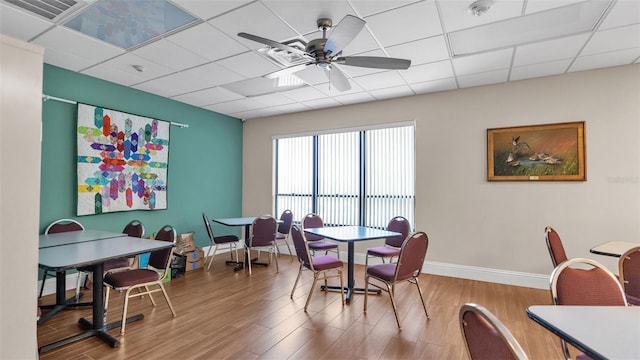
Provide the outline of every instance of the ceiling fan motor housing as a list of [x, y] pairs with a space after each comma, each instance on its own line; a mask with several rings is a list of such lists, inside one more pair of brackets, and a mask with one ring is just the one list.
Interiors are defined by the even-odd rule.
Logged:
[[307, 44], [306, 48], [306, 52], [313, 55], [316, 59], [318, 67], [327, 67], [330, 63], [330, 59], [326, 57], [324, 50], [326, 39], [314, 39]]

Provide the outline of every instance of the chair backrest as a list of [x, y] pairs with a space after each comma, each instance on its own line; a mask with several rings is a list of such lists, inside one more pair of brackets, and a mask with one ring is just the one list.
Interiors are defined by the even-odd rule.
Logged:
[[214, 244], [214, 234], [210, 221], [208, 217], [205, 213], [202, 213], [203, 220], [205, 224], [205, 227], [207, 231], [207, 233], [212, 244]]
[[618, 264], [620, 284], [621, 283], [628, 300], [636, 305], [640, 305], [640, 246], [638, 246], [630, 249], [620, 257]]
[[127, 236], [141, 238], [145, 235], [144, 234], [145, 230], [143, 225], [140, 221], [136, 220], [133, 220], [127, 224], [123, 230], [123, 233], [129, 235]]
[[464, 305], [460, 308], [459, 317], [460, 326], [468, 355], [472, 359], [528, 359], [521, 346], [506, 327], [489, 311], [485, 308], [476, 304], [469, 303]]
[[[321, 217], [314, 213], [309, 213], [303, 218], [302, 223], [302, 230], [309, 228], [319, 228], [324, 227], [323, 221]], [[316, 241], [324, 239], [324, 238], [318, 235], [312, 234], [306, 234], [306, 241]]]
[[420, 274], [425, 259], [428, 246], [428, 237], [426, 233], [422, 232], [416, 232], [406, 238], [401, 247], [396, 267], [395, 280], [405, 280]]
[[46, 234], [60, 233], [62, 232], [77, 231], [84, 230], [84, 227], [78, 221], [71, 219], [60, 219], [53, 222], [46, 228], [45, 233]]
[[282, 234], [289, 234], [290, 231], [292, 226], [293, 220], [293, 213], [289, 210], [284, 210], [281, 215], [280, 219], [282, 222], [278, 224], [278, 228], [277, 231]]
[[550, 226], [545, 227], [545, 238], [547, 246], [554, 268], [558, 266], [562, 262], [567, 260], [567, 256], [564, 249], [562, 242], [557, 232]]
[[256, 218], [253, 223], [249, 245], [250, 247], [269, 246], [274, 244], [277, 232], [277, 223], [274, 217], [270, 215], [265, 215]]
[[[594, 306], [617, 305], [627, 306], [627, 303], [624, 292], [619, 282], [614, 274], [601, 264], [592, 259], [580, 258], [575, 258], [563, 262], [552, 271], [550, 284], [553, 303], [557, 305], [581, 305], [585, 306], [590, 305]], [[578, 268], [573, 266], [580, 264]]]
[[[162, 249], [151, 252], [149, 257], [148, 264], [149, 265], [156, 269], [165, 271], [169, 268], [170, 264], [171, 256], [173, 248], [169, 248], [165, 249]], [[169, 225], [165, 225], [156, 233], [155, 240], [171, 242], [175, 244], [177, 236], [177, 232], [173, 227]]]
[[398, 248], [402, 246], [402, 244], [408, 235], [411, 230], [411, 226], [408, 220], [401, 216], [396, 216], [390, 220], [388, 224], [386, 229], [389, 231], [398, 232], [403, 235], [391, 237], [385, 239], [385, 243], [386, 245]]
[[305, 238], [303, 231], [296, 225], [292, 225], [291, 230], [291, 236], [295, 249], [299, 262], [304, 266], [313, 270], [312, 265], [311, 256]]

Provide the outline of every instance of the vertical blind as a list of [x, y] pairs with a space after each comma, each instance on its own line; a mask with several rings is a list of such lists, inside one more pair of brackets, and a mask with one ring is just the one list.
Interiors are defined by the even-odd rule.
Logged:
[[293, 212], [295, 221], [299, 221], [308, 213], [317, 213], [323, 219], [325, 226], [358, 225], [385, 228], [389, 220], [395, 216], [403, 216], [414, 224], [415, 159], [414, 126], [405, 126], [275, 139], [275, 213], [279, 214], [288, 209]]

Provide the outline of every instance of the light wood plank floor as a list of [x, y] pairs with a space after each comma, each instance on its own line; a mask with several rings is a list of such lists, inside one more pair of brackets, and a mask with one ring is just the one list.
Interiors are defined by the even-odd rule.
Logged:
[[[420, 279], [430, 317], [426, 319], [415, 287], [408, 284], [398, 285], [397, 302], [403, 328], [398, 332], [388, 295], [370, 296], [367, 314], [363, 313], [363, 294], [355, 294], [349, 305], [341, 306], [339, 293], [315, 290], [307, 313], [302, 310], [313, 278], [310, 272], [304, 272], [292, 301], [289, 296], [298, 271], [297, 261], [287, 255], [279, 256], [280, 272], [276, 275], [274, 263], [268, 267], [254, 267], [252, 277], [246, 271], [234, 272], [232, 266], [224, 264], [227, 254], [217, 255], [212, 270], [197, 269], [165, 285], [178, 315], [174, 319], [161, 295], [153, 295], [159, 305], [154, 309], [147, 298], [130, 300], [129, 315], [144, 313], [145, 319], [127, 325], [125, 337], [120, 337], [118, 328], [109, 332], [121, 340], [119, 348], [112, 348], [97, 338], [90, 338], [40, 354], [40, 360], [109, 359], [402, 359], [467, 359], [458, 323], [458, 312], [461, 305], [468, 302], [478, 303], [489, 309], [509, 328], [531, 359], [563, 359], [558, 339], [526, 316], [526, 308], [530, 305], [551, 303], [549, 291], [423, 274]], [[77, 321], [81, 316], [90, 319], [91, 309], [80, 309], [63, 311], [37, 328], [39, 346], [79, 332]], [[121, 317], [122, 295], [112, 291], [107, 322], [117, 320]], [[364, 267], [356, 264], [356, 284], [363, 287]], [[53, 294], [40, 299], [42, 304], [53, 303]], [[85, 291], [86, 297], [90, 298], [90, 291]]]

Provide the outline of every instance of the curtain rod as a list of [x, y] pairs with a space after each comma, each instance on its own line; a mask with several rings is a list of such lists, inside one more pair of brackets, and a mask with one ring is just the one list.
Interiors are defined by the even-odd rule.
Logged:
[[[56, 97], [51, 96], [44, 94], [42, 95], [43, 101], [52, 100], [72, 104], [77, 104], [77, 101]], [[170, 125], [176, 126], [180, 128], [187, 128], [190, 126], [187, 124], [179, 123], [170, 121]]]

